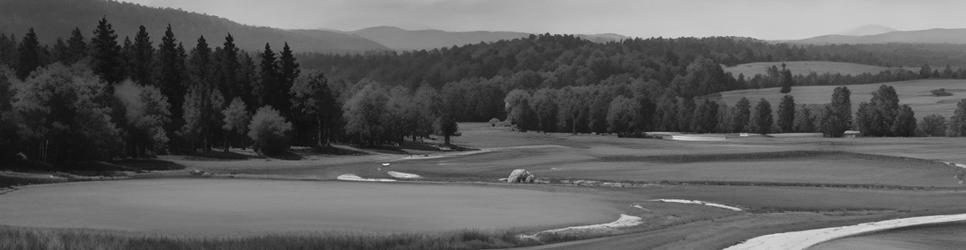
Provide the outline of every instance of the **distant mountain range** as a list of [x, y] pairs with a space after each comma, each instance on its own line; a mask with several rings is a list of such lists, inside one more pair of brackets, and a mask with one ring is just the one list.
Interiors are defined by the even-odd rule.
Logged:
[[200, 36], [204, 36], [210, 45], [220, 45], [228, 33], [232, 34], [238, 47], [250, 51], [261, 51], [267, 42], [277, 49], [281, 47], [283, 42], [288, 42], [293, 49], [299, 52], [321, 52], [330, 53], [353, 52], [376, 50], [389, 50], [385, 46], [359, 36], [340, 32], [316, 30], [289, 31], [281, 29], [243, 25], [224, 18], [189, 12], [177, 9], [148, 7], [136, 4], [101, 0], [0, 0], [0, 32], [22, 35], [30, 28], [34, 28], [43, 43], [51, 44], [57, 37], [66, 38], [75, 27], [79, 27], [89, 39], [99, 19], [107, 17], [122, 41], [126, 35], [132, 37], [136, 34], [139, 25], [144, 25], [148, 30], [154, 42], [159, 42], [167, 25], [170, 24], [178, 39], [187, 47], [192, 47]]
[[795, 44], [813, 44], [817, 45], [830, 44], [874, 44], [897, 43], [913, 43], [936, 44], [966, 44], [966, 29], [935, 29], [904, 31], [899, 31], [882, 26], [872, 25], [874, 26], [864, 26], [852, 31], [841, 34], [827, 35], [798, 40], [780, 41]]
[[[155, 43], [159, 42], [168, 23], [181, 43], [190, 48], [201, 35], [213, 46], [220, 45], [227, 34], [232, 34], [238, 47], [250, 51], [261, 51], [267, 42], [276, 48], [281, 47], [283, 42], [288, 42], [293, 49], [300, 52], [339, 53], [356, 53], [369, 51], [410, 50], [429, 49], [528, 37], [529, 33], [493, 31], [452, 32], [437, 30], [408, 30], [386, 26], [375, 27], [354, 31], [340, 31], [320, 29], [290, 30], [244, 25], [224, 18], [177, 9], [149, 7], [137, 4], [103, 0], [0, 0], [0, 32], [22, 35], [30, 28], [34, 28], [43, 44], [52, 44], [58, 37], [66, 39], [75, 27], [79, 27], [88, 39], [99, 19], [106, 16], [122, 41], [127, 36], [134, 37], [139, 25], [145, 25]], [[599, 42], [617, 41], [627, 37], [614, 34], [578, 35], [588, 40]]]
[[[529, 37], [530, 33], [502, 31], [468, 31], [458, 32], [437, 30], [433, 29], [417, 30], [406, 30], [401, 28], [389, 26], [379, 26], [353, 31], [349, 31], [345, 33], [357, 35], [371, 40], [390, 48], [394, 50], [423, 50], [471, 44], [483, 42], [494, 42], [502, 40], [508, 40]], [[575, 36], [594, 42], [609, 42], [618, 41], [628, 38], [620, 34], [579, 34]]]

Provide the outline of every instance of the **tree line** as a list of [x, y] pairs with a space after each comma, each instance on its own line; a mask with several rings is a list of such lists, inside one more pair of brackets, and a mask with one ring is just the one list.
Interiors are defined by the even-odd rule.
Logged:
[[17, 48], [12, 52], [6, 50], [0, 68], [0, 159], [23, 158], [58, 165], [133, 157], [143, 157], [165, 153], [191, 153], [250, 146], [265, 154], [280, 154], [292, 144], [323, 147], [333, 140], [371, 145], [402, 142], [406, 137], [418, 142], [432, 134], [442, 134], [446, 140], [457, 131], [456, 120], [464, 117], [463, 110], [441, 106], [463, 107], [466, 96], [479, 89], [472, 83], [456, 84], [440, 89], [427, 86], [416, 90], [386, 86], [377, 82], [338, 86], [331, 84], [323, 73], [316, 71], [303, 71], [293, 51], [286, 43], [278, 53], [268, 43], [260, 53], [251, 54], [238, 48], [231, 34], [226, 35], [220, 45], [212, 46], [205, 37], [198, 37], [189, 51], [169, 26], [161, 40], [155, 44], [143, 25], [132, 38], [120, 39], [106, 18], [102, 18], [88, 39], [81, 29], [74, 29], [66, 40], [59, 38], [53, 46], [41, 44], [32, 28], [18, 42], [8, 35], [0, 35], [0, 44]]

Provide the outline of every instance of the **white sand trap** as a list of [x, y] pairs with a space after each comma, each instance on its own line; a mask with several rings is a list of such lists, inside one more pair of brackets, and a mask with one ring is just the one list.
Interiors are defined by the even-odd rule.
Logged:
[[555, 229], [541, 231], [530, 235], [519, 235], [523, 238], [539, 240], [539, 236], [545, 234], [572, 234], [595, 233], [603, 233], [612, 232], [622, 228], [627, 228], [643, 224], [643, 219], [640, 217], [623, 214], [621, 214], [619, 218], [612, 222], [608, 223], [578, 226]]
[[913, 217], [865, 223], [855, 225], [836, 227], [791, 232], [772, 234], [753, 238], [739, 244], [726, 248], [726, 250], [778, 249], [793, 250], [798, 250], [805, 249], [823, 242], [855, 235], [898, 228], [951, 222], [966, 221], [966, 214], [957, 214], [953, 215], [944, 215]]
[[716, 203], [708, 202], [697, 200], [675, 199], [655, 199], [649, 201], [671, 203], [694, 204], [725, 209], [735, 211], [743, 211], [743, 209], [737, 207]]
[[966, 169], [966, 164], [957, 163], [951, 162], [941, 162], [954, 167], [962, 168]]
[[671, 135], [670, 138], [671, 140], [682, 141], [695, 141], [699, 142], [704, 141], [726, 141], [726, 137], [723, 135]]
[[408, 173], [393, 171], [388, 171], [387, 174], [395, 178], [400, 179], [417, 179], [422, 178], [420, 175]]
[[520, 189], [490, 186], [384, 183], [256, 180], [240, 179], [143, 179], [25, 186], [0, 196], [0, 225], [54, 228], [86, 228], [130, 231], [189, 237], [248, 236], [324, 231], [370, 234], [396, 233], [449, 232], [467, 229], [484, 231], [542, 227], [550, 225], [571, 225], [590, 224], [611, 219], [617, 210], [591, 194]]
[[337, 176], [336, 180], [349, 181], [353, 181], [374, 182], [392, 182], [397, 181], [393, 179], [377, 178], [363, 178], [357, 175], [353, 174], [344, 174]]

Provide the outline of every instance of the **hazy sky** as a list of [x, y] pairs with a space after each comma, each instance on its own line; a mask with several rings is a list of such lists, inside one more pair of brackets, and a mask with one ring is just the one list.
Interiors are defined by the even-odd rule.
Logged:
[[869, 24], [878, 24], [901, 30], [966, 27], [966, 1], [945, 0], [667, 0], [384, 0], [121, 0], [150, 6], [169, 7], [220, 16], [245, 24], [283, 28], [319, 28], [351, 30], [374, 26], [387, 25], [411, 29], [433, 28], [454, 31], [481, 30], [518, 31], [534, 33], [616, 33], [640, 37], [663, 36], [668, 37], [725, 35], [746, 36], [767, 39], [794, 39], [841, 32]]

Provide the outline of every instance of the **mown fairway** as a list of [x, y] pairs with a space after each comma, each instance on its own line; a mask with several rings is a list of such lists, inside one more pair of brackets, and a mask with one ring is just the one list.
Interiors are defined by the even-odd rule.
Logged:
[[[872, 93], [882, 85], [889, 85], [895, 88], [900, 100], [900, 104], [907, 104], [911, 106], [917, 117], [921, 117], [931, 114], [939, 114], [947, 117], [952, 115], [956, 104], [960, 100], [966, 98], [966, 80], [913, 80], [908, 81], [853, 85], [846, 86], [851, 90], [851, 98], [853, 111], [857, 110], [860, 102], [869, 102]], [[796, 104], [824, 104], [829, 103], [833, 91], [837, 86], [795, 86], [789, 94], [795, 98]], [[773, 105], [777, 105], [784, 94], [779, 93], [779, 88], [755, 89], [721, 92], [721, 100], [733, 106], [740, 98], [745, 97], [754, 102], [762, 98], [766, 99]], [[954, 95], [938, 97], [931, 95], [930, 90], [944, 88]]]
[[[596, 236], [608, 236], [540, 246], [536, 249], [719, 249], [759, 235], [921, 215], [964, 213], [960, 205], [966, 197], [963, 187], [953, 177], [958, 170], [941, 162], [966, 162], [961, 150], [966, 143], [962, 138], [730, 138], [717, 142], [690, 142], [653, 139], [618, 138], [612, 135], [573, 135], [562, 133], [517, 132], [480, 123], [463, 123], [456, 144], [481, 150], [410, 155], [372, 152], [368, 155], [314, 156], [299, 160], [257, 159], [223, 160], [164, 157], [192, 169], [210, 171], [216, 178], [134, 180], [29, 186], [0, 195], [0, 224], [47, 228], [88, 228], [157, 233], [162, 237], [190, 235], [186, 238], [147, 238], [148, 242], [166, 242], [185, 247], [197, 247], [212, 236], [228, 235], [255, 236], [274, 233], [278, 238], [244, 238], [234, 241], [203, 243], [221, 246], [240, 244], [251, 249], [299, 239], [315, 239], [322, 244], [376, 240], [383, 247], [401, 239], [419, 239], [414, 243], [398, 243], [416, 247], [445, 242], [444, 248], [484, 248], [534, 245], [539, 243], [521, 240], [509, 232], [534, 232], [550, 228], [611, 222], [621, 214], [642, 217], [642, 226], [582, 235], [570, 240]], [[418, 174], [431, 183], [351, 183], [327, 181], [343, 174], [354, 174], [367, 178], [391, 178], [386, 170]], [[524, 168], [555, 184], [505, 184], [498, 181], [516, 168]], [[428, 235], [380, 239], [366, 238], [289, 238], [313, 232], [341, 235], [419, 233]], [[662, 203], [652, 199], [688, 199], [718, 203], [743, 208], [743, 212], [690, 204]], [[560, 183], [578, 180], [636, 183], [634, 187], [579, 186]], [[466, 229], [492, 230], [482, 241], [450, 233]], [[45, 230], [37, 237], [41, 241], [65, 236]], [[308, 181], [249, 180], [245, 178], [304, 179]], [[132, 246], [131, 239], [119, 241], [121, 246]]]
[[587, 195], [464, 185], [365, 184], [361, 183], [199, 179], [150, 179], [103, 182], [91, 182], [29, 186], [4, 195], [0, 201], [0, 224], [37, 227], [109, 229], [186, 236], [246, 236], [296, 232], [347, 232], [380, 233], [446, 232], [468, 229], [490, 230], [524, 228], [542, 228], [564, 225], [596, 223], [616, 219], [617, 211]]
[[729, 67], [724, 67], [725, 72], [729, 72], [736, 77], [740, 74], [744, 74], [746, 78], [751, 78], [758, 74], [765, 75], [769, 67], [775, 66], [780, 69], [782, 64], [784, 63], [791, 72], [796, 75], [807, 75], [813, 72], [820, 75], [825, 74], [859, 75], [864, 73], [875, 74], [883, 71], [904, 69], [907, 70], [919, 70], [914, 68], [894, 68], [871, 65], [851, 63], [826, 61], [788, 61], [790, 62], [760, 62], [741, 64]]

